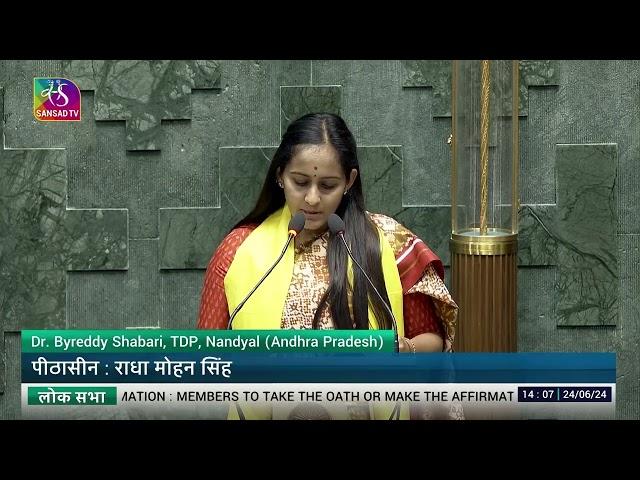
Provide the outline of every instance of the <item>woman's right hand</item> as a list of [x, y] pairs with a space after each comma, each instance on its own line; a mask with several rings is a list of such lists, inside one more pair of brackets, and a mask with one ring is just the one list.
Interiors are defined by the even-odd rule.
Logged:
[[406, 337], [399, 337], [398, 341], [399, 345], [399, 352], [402, 353], [414, 353], [416, 352], [415, 345], [412, 340]]

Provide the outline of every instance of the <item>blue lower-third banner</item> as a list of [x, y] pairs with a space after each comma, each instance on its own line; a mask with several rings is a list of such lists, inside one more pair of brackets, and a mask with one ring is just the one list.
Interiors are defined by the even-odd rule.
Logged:
[[28, 352], [22, 354], [22, 412], [24, 418], [123, 419], [160, 418], [209, 419], [295, 419], [299, 418], [322, 419], [608, 419], [615, 418], [616, 360], [614, 353], [535, 353], [461, 354], [329, 353], [210, 352], [145, 353], [74, 353]]

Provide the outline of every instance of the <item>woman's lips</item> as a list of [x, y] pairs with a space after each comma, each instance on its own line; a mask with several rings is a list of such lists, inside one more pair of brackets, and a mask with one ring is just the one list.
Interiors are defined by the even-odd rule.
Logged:
[[317, 216], [321, 214], [321, 212], [315, 211], [310, 211], [302, 210], [303, 213], [307, 216]]

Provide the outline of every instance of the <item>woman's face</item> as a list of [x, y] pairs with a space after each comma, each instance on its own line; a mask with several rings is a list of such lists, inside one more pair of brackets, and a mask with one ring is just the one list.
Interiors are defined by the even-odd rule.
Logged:
[[357, 169], [352, 169], [349, 179], [345, 178], [337, 153], [331, 145], [312, 145], [300, 147], [282, 172], [278, 172], [278, 178], [284, 187], [284, 193], [287, 205], [292, 215], [301, 210], [306, 216], [305, 230], [322, 230], [326, 228], [329, 216], [335, 212], [340, 204], [345, 191], [351, 187], [357, 176]]

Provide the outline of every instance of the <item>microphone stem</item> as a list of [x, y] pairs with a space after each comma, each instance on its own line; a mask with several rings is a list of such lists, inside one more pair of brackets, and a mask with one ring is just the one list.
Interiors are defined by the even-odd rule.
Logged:
[[[394, 350], [397, 354], [399, 351], [399, 340], [398, 336], [397, 323], [394, 315], [390, 308], [384, 300], [375, 286], [365, 271], [357, 261], [353, 255], [350, 248], [347, 243], [342, 232], [338, 234], [343, 242], [350, 257], [354, 263], [358, 266], [360, 270], [369, 282], [373, 289], [380, 299], [391, 316], [393, 321], [394, 333]], [[389, 420], [399, 420], [401, 411], [401, 403], [398, 401], [394, 407], [390, 415]]]
[[286, 252], [287, 249], [295, 235], [291, 233], [289, 233], [288, 239], [278, 258], [249, 293], [243, 300], [234, 310], [231, 315], [229, 320], [227, 329], [231, 329], [234, 318], [243, 306], [257, 289], [265, 279], [272, 271], [277, 265]]
[[383, 304], [387, 311], [390, 315], [393, 322], [394, 336], [394, 350], [397, 354], [399, 351], [399, 342], [397, 324], [394, 314], [381, 295], [368, 275], [363, 268], [357, 261], [353, 255], [351, 250], [344, 237], [343, 231], [337, 234], [341, 239], [344, 244], [349, 255], [352, 260], [358, 267], [368, 281], [371, 286]]

